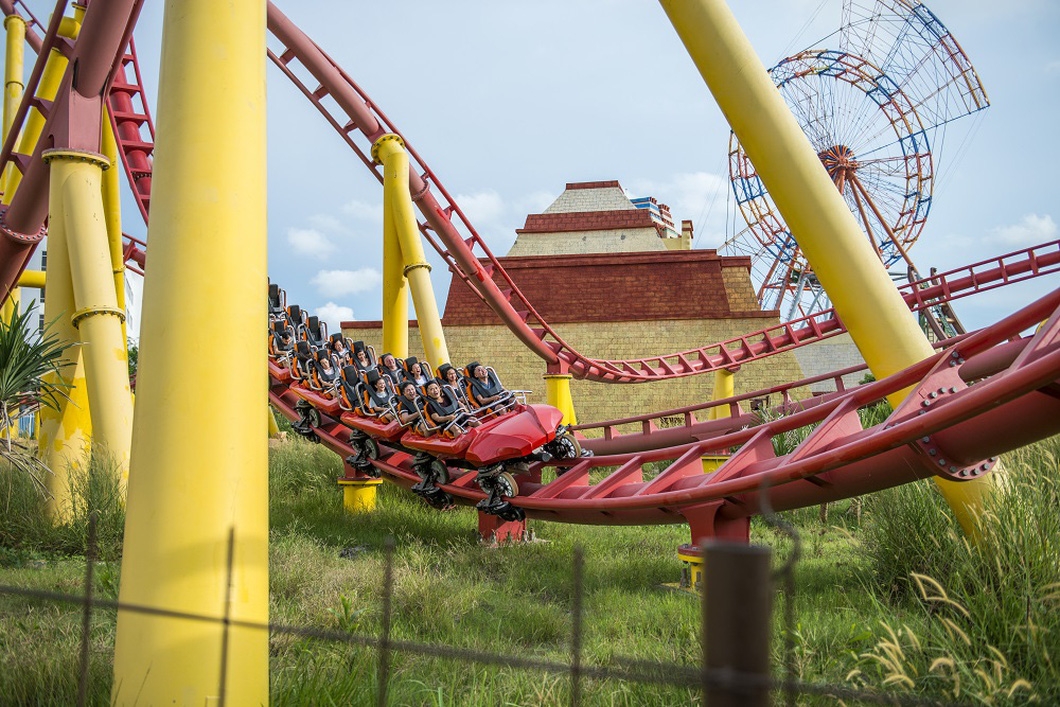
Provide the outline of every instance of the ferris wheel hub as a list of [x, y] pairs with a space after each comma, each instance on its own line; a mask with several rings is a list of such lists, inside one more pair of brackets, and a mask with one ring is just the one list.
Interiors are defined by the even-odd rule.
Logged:
[[820, 159], [834, 181], [841, 175], [850, 178], [857, 169], [859, 165], [851, 148], [842, 144], [837, 144], [818, 153]]

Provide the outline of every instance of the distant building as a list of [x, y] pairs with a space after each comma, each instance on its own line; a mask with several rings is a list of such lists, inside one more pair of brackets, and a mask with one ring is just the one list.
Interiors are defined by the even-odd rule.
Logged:
[[[667, 206], [650, 197], [630, 201], [617, 181], [568, 183], [563, 193], [541, 214], [529, 214], [508, 254], [498, 261], [541, 316], [569, 343], [588, 357], [625, 359], [670, 353], [736, 337], [779, 323], [778, 312], [759, 310], [750, 278], [750, 260], [745, 257], [721, 257], [713, 250], [693, 250], [693, 224], [687, 220], [677, 229]], [[532, 401], [543, 402], [545, 364], [530, 352], [500, 323], [490, 308], [460, 280], [452, 282], [442, 318], [450, 355], [457, 366], [475, 359], [495, 366], [508, 388], [534, 390]], [[714, 380], [710, 374], [653, 384], [617, 385], [574, 380], [571, 388], [580, 422], [611, 419], [710, 400]], [[736, 376], [736, 392], [751, 391], [801, 378], [801, 369], [790, 352], [745, 366]], [[347, 335], [378, 347], [381, 340], [381, 322], [347, 322], [342, 325]], [[423, 354], [416, 334], [410, 335], [410, 350], [415, 356]]]

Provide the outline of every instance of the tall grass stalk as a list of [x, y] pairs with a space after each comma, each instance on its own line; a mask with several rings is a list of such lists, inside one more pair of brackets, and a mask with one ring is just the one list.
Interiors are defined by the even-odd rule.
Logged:
[[924, 483], [900, 487], [874, 497], [866, 547], [874, 562], [873, 588], [884, 588], [884, 597], [913, 599], [927, 618], [927, 631], [916, 637], [905, 627], [884, 623], [888, 635], [863, 657], [885, 680], [915, 691], [941, 687], [950, 698], [965, 695], [991, 703], [1025, 701], [1032, 696], [1050, 704], [1060, 701], [1060, 518], [1060, 436], [1014, 452], [1004, 459], [1005, 473], [996, 493], [988, 500], [979, 521], [980, 539], [973, 543], [964, 536], [933, 485]]

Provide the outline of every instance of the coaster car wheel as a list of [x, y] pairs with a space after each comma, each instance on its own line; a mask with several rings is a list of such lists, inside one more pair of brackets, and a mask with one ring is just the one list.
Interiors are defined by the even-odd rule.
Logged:
[[551, 453], [554, 458], [561, 460], [575, 459], [582, 456], [582, 449], [580, 444], [572, 432], [564, 432], [547, 445], [546, 449]]
[[497, 494], [501, 497], [505, 497], [509, 498], [517, 496], [519, 491], [518, 485], [512, 474], [505, 471], [498, 474], [495, 480]]
[[378, 442], [374, 439], [367, 436], [363, 442], [363, 450], [366, 457], [373, 460], [377, 460], [380, 455], [380, 448]]
[[450, 480], [449, 470], [445, 463], [437, 459], [433, 459], [428, 468], [428, 472], [432, 478], [434, 483], [440, 485], [448, 484]]

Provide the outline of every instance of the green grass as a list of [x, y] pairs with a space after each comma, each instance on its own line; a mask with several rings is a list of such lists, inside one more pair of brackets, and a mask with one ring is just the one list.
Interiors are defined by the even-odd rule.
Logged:
[[[585, 527], [530, 521], [539, 541], [494, 549], [478, 542], [475, 513], [466, 507], [442, 514], [410, 494], [384, 483], [375, 514], [345, 515], [335, 481], [342, 462], [319, 446], [292, 439], [270, 451], [270, 619], [278, 627], [312, 627], [349, 636], [376, 637], [382, 629], [383, 572], [389, 539], [394, 539], [392, 640], [564, 664], [570, 659], [574, 547], [585, 548], [583, 666], [621, 668], [642, 660], [697, 666], [699, 662], [699, 599], [664, 587], [681, 575], [675, 547], [688, 541], [687, 527]], [[903, 487], [867, 498], [862, 509], [853, 501], [833, 503], [825, 525], [816, 507], [783, 514], [798, 530], [802, 553], [796, 567], [791, 663], [799, 680], [956, 701], [1018, 705], [1033, 697], [1045, 704], [1059, 701], [1060, 612], [1058, 439], [1007, 456], [1008, 493], [989, 509], [980, 546], [967, 545], [931, 484]], [[11, 469], [0, 469], [0, 584], [77, 594], [83, 590], [86, 512], [99, 511], [103, 559], [96, 565], [95, 593], [116, 598], [120, 545], [112, 530], [120, 519], [103, 483], [87, 479], [74, 521], [56, 529], [39, 521], [42, 499]], [[68, 704], [76, 702], [81, 613], [78, 606], [0, 595], [0, 702], [16, 704]], [[387, 694], [394, 705], [535, 705], [569, 703], [571, 685], [567, 675], [396, 651], [392, 655]], [[378, 658], [375, 649], [279, 630], [270, 639], [271, 696], [274, 704], [376, 704]], [[587, 678], [582, 685], [583, 705], [699, 705], [696, 689]], [[89, 703], [109, 703], [114, 616], [103, 609], [93, 616]], [[784, 533], [755, 518], [751, 539], [774, 547], [777, 567], [788, 557], [793, 543]], [[784, 651], [783, 595], [777, 595], [773, 654], [778, 676], [788, 657]], [[799, 704], [833, 704], [833, 698], [802, 696]]]

